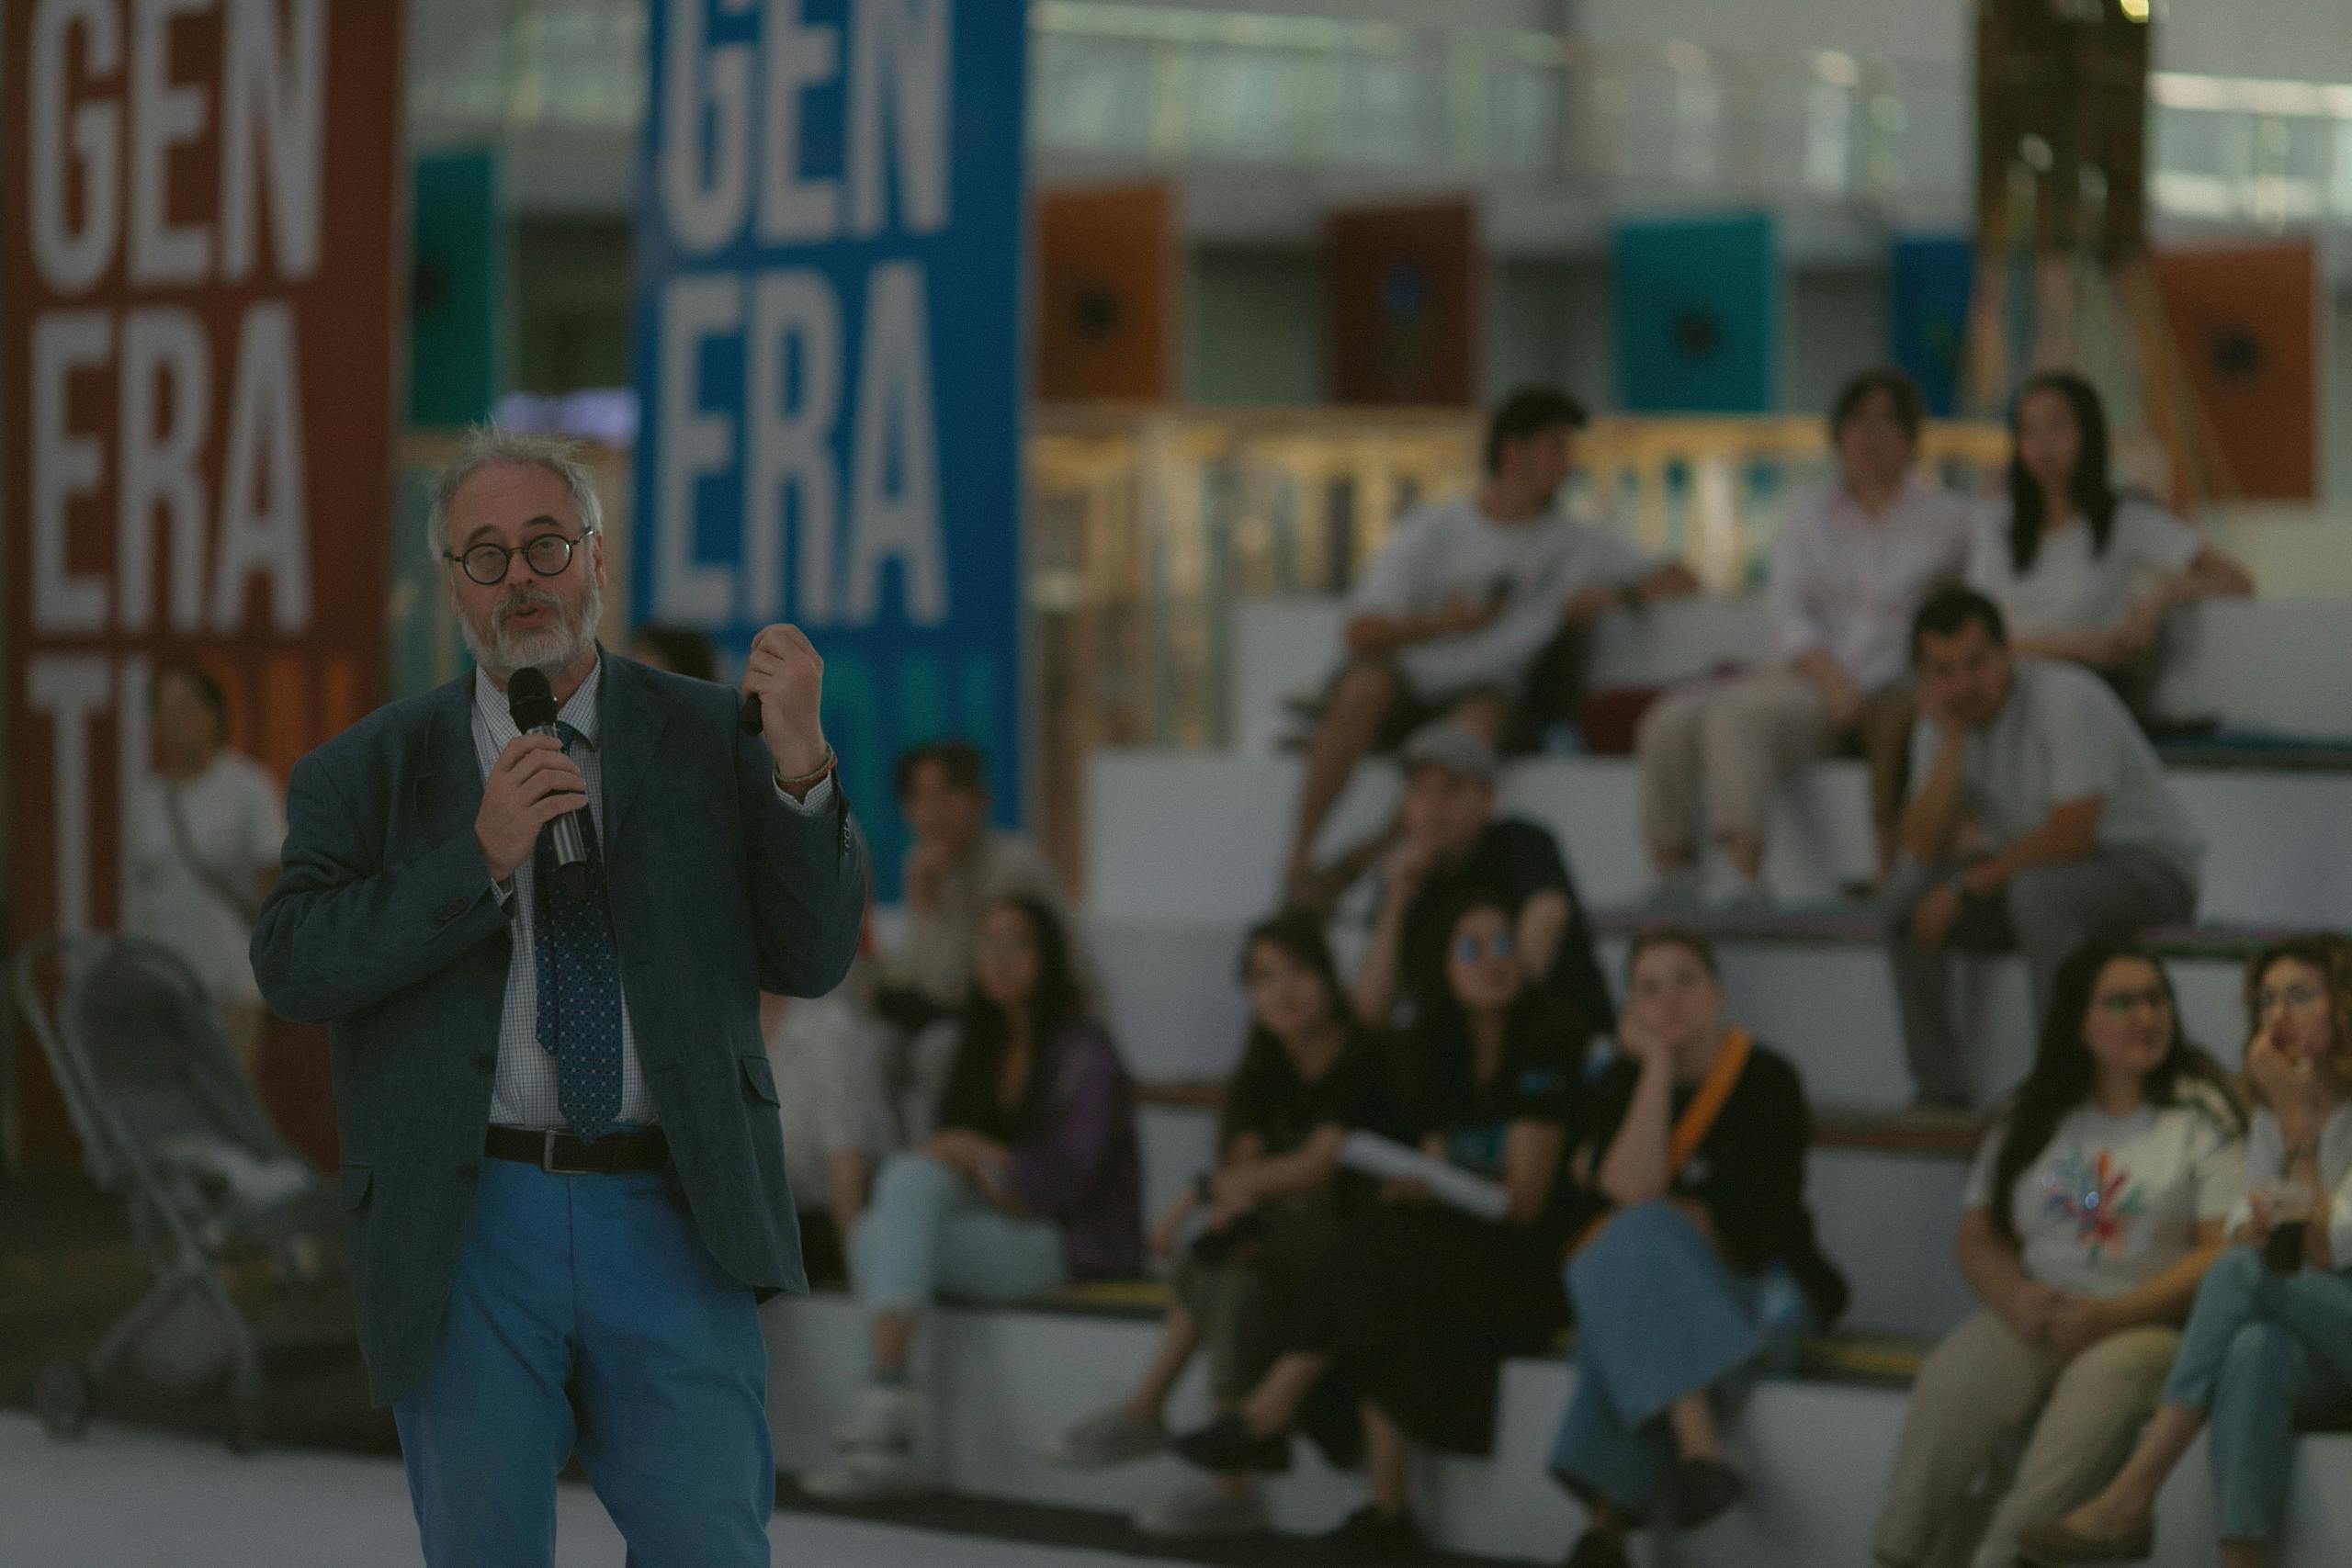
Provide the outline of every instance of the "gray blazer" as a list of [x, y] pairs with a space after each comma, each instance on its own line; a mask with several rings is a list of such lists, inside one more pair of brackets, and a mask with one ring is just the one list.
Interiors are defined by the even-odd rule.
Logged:
[[[379, 710], [303, 759], [290, 775], [283, 874], [260, 914], [250, 950], [262, 993], [279, 1015], [329, 1024], [345, 1210], [361, 1339], [375, 1402], [388, 1405], [420, 1382], [436, 1344], [468, 1224], [487, 1128], [512, 938], [472, 829], [484, 790], [470, 727], [470, 675]], [[818, 997], [841, 982], [859, 944], [865, 896], [864, 859], [839, 781], [831, 811], [797, 815], [775, 797], [765, 745], [738, 731], [736, 693], [604, 655], [603, 831], [615, 932], [635, 1041], [697, 1229], [721, 1267], [762, 1295], [806, 1288], [774, 1084], [758, 1022], [758, 991]]]

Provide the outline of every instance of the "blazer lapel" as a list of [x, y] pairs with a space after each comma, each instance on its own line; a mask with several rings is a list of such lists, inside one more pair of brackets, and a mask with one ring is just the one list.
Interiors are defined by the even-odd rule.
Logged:
[[673, 716], [673, 707], [639, 664], [606, 654], [604, 658], [602, 734], [604, 816], [602, 836], [607, 853], [650, 772], [663, 733]]
[[425, 751], [426, 764], [417, 787], [417, 808], [427, 843], [439, 843], [471, 825], [479, 814], [483, 793], [481, 769], [470, 728], [475, 678], [471, 670], [435, 691], [429, 707]]

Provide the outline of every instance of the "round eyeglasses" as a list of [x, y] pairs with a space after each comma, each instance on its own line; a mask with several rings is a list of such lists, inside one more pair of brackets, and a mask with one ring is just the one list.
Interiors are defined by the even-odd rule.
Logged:
[[445, 554], [444, 558], [458, 563], [470, 580], [482, 586], [494, 586], [503, 582], [510, 571], [512, 556], [522, 555], [535, 575], [545, 578], [559, 576], [567, 570], [575, 547], [595, 531], [584, 530], [576, 537], [549, 533], [539, 536], [517, 550], [489, 543], [473, 546], [461, 554]]

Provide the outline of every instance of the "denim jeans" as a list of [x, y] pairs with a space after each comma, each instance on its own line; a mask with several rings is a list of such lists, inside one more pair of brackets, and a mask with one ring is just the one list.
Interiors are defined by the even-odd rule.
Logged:
[[873, 1201], [854, 1228], [848, 1244], [853, 1285], [861, 1303], [872, 1311], [910, 1311], [926, 1305], [944, 1293], [982, 1302], [1008, 1302], [1048, 1293], [1068, 1280], [1059, 1229], [1049, 1221], [1012, 1215], [993, 1206], [959, 1173], [921, 1154], [906, 1153], [889, 1158], [879, 1174]]
[[2219, 1537], [2228, 1541], [2266, 1542], [2276, 1539], [2284, 1517], [2296, 1422], [2352, 1407], [2352, 1273], [2305, 1269], [2290, 1276], [2267, 1271], [2258, 1247], [2233, 1247], [2208, 1272], [2199, 1292], [2163, 1397], [2165, 1404], [2211, 1413], [2210, 1448]]

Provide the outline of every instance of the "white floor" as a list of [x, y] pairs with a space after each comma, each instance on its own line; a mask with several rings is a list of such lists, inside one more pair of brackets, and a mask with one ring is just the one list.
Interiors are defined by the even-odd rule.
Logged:
[[[240, 1460], [216, 1442], [102, 1425], [79, 1443], [52, 1443], [29, 1416], [0, 1413], [0, 1564], [9, 1568], [415, 1568], [421, 1560], [404, 1479], [395, 1461], [276, 1450]], [[772, 1562], [784, 1568], [1112, 1568], [1138, 1561], [1107, 1553], [1078, 1552], [801, 1516], [779, 1515], [771, 1525]], [[598, 1502], [584, 1487], [565, 1486], [560, 1496], [556, 1568], [620, 1568], [624, 1545]]]

